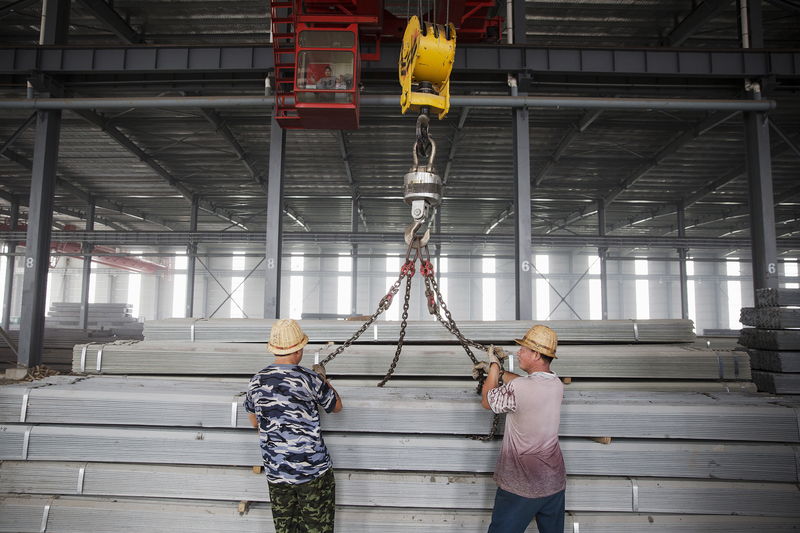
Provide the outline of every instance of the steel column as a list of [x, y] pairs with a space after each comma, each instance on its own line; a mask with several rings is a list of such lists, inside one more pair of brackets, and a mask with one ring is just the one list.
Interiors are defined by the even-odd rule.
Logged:
[[516, 304], [515, 315], [517, 320], [531, 320], [533, 316], [532, 287], [533, 270], [531, 264], [532, 252], [531, 239], [532, 235], [531, 220], [531, 181], [529, 115], [527, 109], [518, 109], [513, 111], [513, 133], [514, 161], [516, 196], [515, 203], [515, 276]]
[[26, 240], [24, 270], [18, 361], [23, 367], [33, 367], [41, 363], [41, 350], [43, 345], [45, 309], [51, 228], [61, 116], [61, 111], [38, 112], [37, 120]]
[[[17, 244], [15, 241], [8, 241], [6, 244], [8, 255], [6, 257], [6, 270], [4, 288], [4, 297], [2, 327], [5, 331], [9, 331], [13, 297], [13, 289], [16, 260], [15, 255]], [[19, 217], [19, 203], [14, 200], [11, 204], [10, 220], [9, 223], [11, 231], [16, 231], [18, 227]]]
[[[189, 318], [193, 317], [194, 311], [195, 272], [196, 266], [197, 243], [191, 242], [187, 247], [187, 258], [186, 301], [185, 316]], [[190, 227], [190, 232], [197, 232], [199, 208], [199, 198], [195, 193], [191, 200]]]
[[[81, 301], [79, 321], [79, 328], [84, 330], [88, 329], [89, 297], [91, 277], [91, 269], [92, 255], [85, 255], [83, 258], [82, 272]], [[87, 205], [86, 224], [86, 231], [94, 231], [95, 215], [95, 205], [91, 203]], [[87, 253], [92, 251], [93, 247], [91, 243], [82, 242], [83, 253]]]
[[[45, 321], [45, 308], [51, 232], [61, 118], [61, 110], [37, 112], [36, 128], [26, 240], [18, 357], [18, 363], [25, 367], [34, 367], [41, 363]], [[69, 0], [43, 0], [42, 7], [40, 45], [53, 45], [65, 42], [69, 27]]]
[[[687, 267], [686, 263], [688, 252], [688, 248], [678, 248], [679, 260], [681, 308], [681, 319], [688, 319], [689, 315], [688, 308], [688, 282]], [[680, 238], [685, 238], [686, 234], [685, 212], [685, 208], [682, 204], [677, 207], [677, 214], [678, 234]]]
[[762, 113], [744, 113], [749, 192], [754, 290], [765, 288], [778, 288], [777, 257], [777, 248], [773, 199], [773, 191], [768, 117]]
[[[598, 253], [600, 260], [601, 303], [601, 308], [602, 312], [601, 317], [604, 321], [608, 319], [608, 276], [607, 267], [608, 247], [598, 247]], [[598, 233], [600, 237], [605, 237], [606, 233], [606, 208], [604, 200], [599, 198], [597, 211], [598, 217]]]
[[[358, 268], [357, 264], [358, 258], [358, 245], [354, 243], [351, 247], [352, 266], [351, 275], [351, 315], [356, 315], [357, 311], [357, 297], [358, 293], [357, 288], [357, 272]], [[354, 233], [358, 233], [359, 226], [358, 201], [358, 197], [354, 195], [352, 200], [351, 213], [351, 231]]]
[[281, 250], [282, 246], [282, 214], [284, 155], [285, 145], [285, 133], [274, 118], [271, 118], [269, 162], [267, 193], [266, 234], [265, 285], [264, 308], [264, 318], [278, 318], [280, 313]]

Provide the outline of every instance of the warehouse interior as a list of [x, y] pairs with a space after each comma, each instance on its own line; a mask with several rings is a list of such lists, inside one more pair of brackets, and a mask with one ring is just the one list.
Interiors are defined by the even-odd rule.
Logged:
[[[322, 419], [337, 471], [338, 531], [486, 531], [494, 489], [491, 477], [499, 439], [465, 439], [490, 432], [492, 417], [481, 409], [470, 372], [482, 349], [462, 345], [452, 327], [477, 344], [507, 347], [533, 323], [552, 324], [564, 346], [554, 369], [566, 384], [561, 434], [568, 474], [566, 531], [796, 531], [800, 506], [800, 401], [800, 204], [800, 3], [793, 0], [539, 0], [412, 2], [347, 0], [241, 1], [209, 0], [2, 0], [0, 11], [0, 368], [7, 371], [0, 393], [0, 531], [115, 531], [138, 519], [143, 531], [274, 531], [256, 443], [240, 401], [247, 379], [270, 361], [264, 345], [274, 318], [297, 318], [311, 339], [303, 364], [312, 365], [358, 334], [362, 337], [330, 361], [329, 373], [352, 410]], [[416, 14], [438, 24], [453, 22], [457, 32], [447, 115], [430, 114], [429, 134], [437, 146], [430, 162], [444, 187], [430, 219], [430, 272], [405, 277], [406, 231], [413, 219], [404, 178], [414, 163], [419, 111], [402, 112], [398, 65], [406, 23]], [[286, 88], [281, 48], [311, 22], [311, 11], [330, 27], [355, 34], [350, 71], [335, 63], [342, 84], [333, 101], [303, 90], [298, 66]], [[387, 387], [373, 387], [390, 370]], [[431, 303], [431, 282], [442, 298]]]

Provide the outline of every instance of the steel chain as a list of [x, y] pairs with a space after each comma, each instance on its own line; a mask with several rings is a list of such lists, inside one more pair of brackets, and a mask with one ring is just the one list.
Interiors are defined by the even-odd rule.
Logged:
[[389, 369], [383, 379], [378, 383], [377, 387], [383, 387], [393, 374], [400, 357], [404, 342], [406, 332], [409, 306], [411, 291], [411, 282], [413, 275], [413, 267], [406, 275], [406, 288], [404, 296], [404, 301], [401, 325], [395, 354]]

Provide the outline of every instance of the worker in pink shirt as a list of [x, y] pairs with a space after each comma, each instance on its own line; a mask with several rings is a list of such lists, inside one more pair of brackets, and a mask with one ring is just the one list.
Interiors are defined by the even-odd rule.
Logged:
[[525, 377], [509, 372], [503, 372], [503, 385], [499, 387], [500, 359], [506, 354], [496, 354], [494, 348], [489, 350], [490, 362], [477, 363], [475, 371], [488, 371], [482, 390], [482, 406], [496, 413], [507, 413], [501, 452], [495, 470], [494, 479], [498, 486], [489, 533], [523, 533], [535, 517], [539, 533], [563, 533], [565, 505], [566, 471], [558, 439], [561, 405], [563, 397], [563, 384], [556, 374], [550, 370], [550, 362], [556, 358], [557, 335], [550, 327], [535, 324], [523, 337], [514, 341], [519, 344], [518, 359], [519, 367], [529, 374]]

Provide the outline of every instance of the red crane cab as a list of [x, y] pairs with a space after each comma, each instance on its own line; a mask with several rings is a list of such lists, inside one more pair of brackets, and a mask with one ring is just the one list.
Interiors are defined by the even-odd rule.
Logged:
[[309, 129], [357, 129], [359, 125], [359, 77], [360, 71], [358, 24], [352, 24], [346, 27], [334, 28], [312, 27], [299, 23], [297, 27], [295, 79], [294, 83], [295, 107], [297, 119], [286, 127]]

